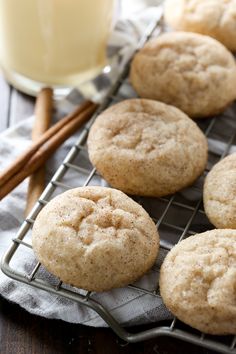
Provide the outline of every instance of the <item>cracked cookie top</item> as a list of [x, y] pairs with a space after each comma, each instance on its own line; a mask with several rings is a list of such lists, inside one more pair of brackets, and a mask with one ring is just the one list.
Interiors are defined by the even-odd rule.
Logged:
[[235, 34], [236, 30], [236, 0], [165, 0], [165, 9], [164, 13], [166, 22], [173, 28], [177, 30], [196, 32], [210, 36], [220, 41], [230, 50], [235, 51], [236, 49], [236, 38]]
[[222, 229], [210, 231], [190, 237], [176, 245], [167, 255], [161, 268], [160, 279], [160, 290], [164, 302], [171, 312], [184, 322], [201, 331], [212, 334], [236, 334], [236, 300], [235, 296], [236, 282], [236, 230]]
[[99, 172], [112, 186], [130, 194], [154, 196], [161, 196], [171, 194], [192, 183], [202, 172], [205, 166], [207, 158], [207, 144], [206, 139], [196, 124], [183, 113], [176, 108], [159, 102], [143, 99], [130, 99], [114, 105], [105, 111], [97, 118], [90, 131], [88, 139], [89, 156], [92, 162]]
[[236, 152], [226, 157], [215, 165], [212, 169], [208, 174], [205, 180], [203, 194], [205, 212], [212, 223], [218, 228], [229, 228], [236, 229]]
[[102, 291], [126, 285], [143, 275], [154, 263], [157, 255], [159, 244], [159, 237], [154, 223], [143, 208], [123, 193], [114, 189], [99, 187], [82, 187], [67, 191], [50, 201], [39, 214], [34, 224], [32, 244], [37, 257], [47, 269], [66, 283], [91, 291]]
[[225, 109], [236, 97], [236, 67], [235, 60], [231, 53], [220, 43], [212, 38], [195, 33], [181, 32], [173, 32], [164, 34], [156, 38], [151, 40], [135, 55], [131, 65], [130, 79], [133, 86], [137, 92], [141, 97], [158, 100], [176, 106], [186, 113], [191, 117], [205, 117], [219, 113]]

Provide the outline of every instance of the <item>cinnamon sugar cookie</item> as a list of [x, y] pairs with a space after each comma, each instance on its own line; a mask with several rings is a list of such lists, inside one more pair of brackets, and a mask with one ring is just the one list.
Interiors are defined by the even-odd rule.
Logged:
[[33, 226], [32, 243], [34, 251], [39, 261], [52, 273], [66, 283], [91, 291], [103, 291], [124, 286], [138, 279], [153, 265], [157, 256], [159, 245], [159, 237], [155, 224], [143, 208], [123, 193], [114, 189], [98, 187], [82, 187], [70, 190], [56, 197], [47, 204], [39, 214]]
[[160, 274], [160, 289], [163, 300], [168, 309], [179, 319], [192, 327], [204, 332], [212, 334], [236, 334], [236, 300], [235, 296], [236, 282], [236, 230], [222, 229], [209, 231], [190, 237], [176, 245], [168, 254], [163, 263]]
[[229, 228], [236, 229], [236, 153], [228, 156], [216, 164], [208, 174], [205, 180], [203, 193], [204, 205], [205, 211], [210, 221], [218, 228]]
[[165, 0], [165, 9], [164, 13], [166, 22], [174, 29], [184, 31], [198, 32], [199, 33], [208, 35], [223, 43], [227, 48], [236, 52], [236, 0]]
[[173, 193], [193, 183], [203, 171], [207, 160], [207, 142], [204, 135], [193, 121], [177, 108], [156, 101], [141, 99], [130, 99], [117, 104], [104, 111], [96, 120], [90, 131], [88, 139], [88, 148], [90, 160], [100, 173], [110, 185], [129, 194], [148, 196], [164, 196]]
[[188, 32], [172, 32], [161, 35], [157, 38], [151, 40], [135, 55], [131, 65], [130, 79], [133, 86], [140, 97], [153, 99], [173, 105], [177, 107], [186, 113], [191, 117], [205, 117], [214, 115], [223, 111], [232, 101], [236, 99], [236, 66], [234, 57], [221, 43], [210, 37]]

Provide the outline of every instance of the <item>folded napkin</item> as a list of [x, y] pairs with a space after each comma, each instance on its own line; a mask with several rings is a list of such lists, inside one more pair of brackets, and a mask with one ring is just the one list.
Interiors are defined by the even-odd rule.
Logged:
[[[111, 64], [113, 69], [110, 76], [101, 76], [92, 83], [86, 84], [80, 91], [74, 90], [65, 100], [57, 102], [57, 113], [54, 118], [57, 119], [66, 112], [71, 110], [82, 100], [85, 95], [92, 95], [99, 99], [103, 96], [107, 89], [118, 74], [120, 69], [133, 52], [148, 23], [155, 18], [160, 18], [160, 7], [146, 9], [139, 18], [119, 21], [112, 35], [109, 48], [109, 55], [113, 58]], [[60, 319], [70, 322], [94, 326], [106, 326], [105, 322], [93, 310], [69, 300], [10, 279], [0, 272], [0, 294], [5, 298], [18, 304], [31, 313], [49, 318]], [[92, 298], [104, 305], [118, 321], [124, 325], [129, 325], [149, 323], [172, 318], [170, 314], [163, 304], [160, 298], [139, 292], [129, 288], [115, 289], [110, 292], [92, 295]], [[9, 246], [23, 220], [27, 187], [27, 181], [25, 181], [0, 203], [0, 256], [4, 253]], [[30, 144], [30, 139], [33, 117], [32, 117], [9, 129], [0, 135], [0, 169], [2, 169]], [[209, 168], [214, 161], [214, 157], [222, 154], [226, 147], [226, 139], [222, 139], [222, 131], [225, 136], [230, 135], [236, 128], [235, 114], [236, 108], [233, 104], [223, 116], [217, 119], [216, 127], [208, 139], [210, 152]], [[47, 165], [47, 178], [50, 179], [55, 171], [78, 138], [79, 133], [67, 140], [65, 144], [56, 152]], [[13, 267], [24, 273], [32, 269], [35, 259], [31, 250], [21, 247], [14, 256]], [[158, 269], [166, 253], [161, 249], [155, 268], [139, 281], [138, 285], [147, 289], [154, 290], [158, 283]], [[193, 202], [199, 200], [199, 190], [194, 187], [180, 192], [183, 199]], [[68, 184], [78, 186], [82, 184], [83, 176], [76, 175], [68, 176]], [[162, 231], [161, 238], [172, 241], [174, 245], [176, 234]], [[148, 204], [148, 209], [152, 215], [157, 211], [156, 201], [150, 200]], [[135, 95], [127, 84], [122, 95], [123, 97]], [[196, 221], [195, 229], [199, 228], [199, 232], [206, 219]], [[42, 270], [42, 276], [52, 283], [53, 277]], [[86, 157], [83, 151], [80, 156], [81, 164], [86, 164]], [[179, 215], [173, 214], [171, 223], [179, 222]], [[232, 145], [230, 152], [236, 151], [236, 146]]]

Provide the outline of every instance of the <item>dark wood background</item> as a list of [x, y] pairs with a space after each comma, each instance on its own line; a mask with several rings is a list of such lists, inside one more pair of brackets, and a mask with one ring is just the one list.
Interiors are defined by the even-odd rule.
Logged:
[[[58, 320], [50, 320], [31, 315], [17, 305], [8, 302], [0, 297], [0, 354], [74, 354], [72, 353], [89, 354], [114, 354], [118, 353], [125, 354], [147, 354], [151, 353], [162, 354], [209, 354], [213, 352], [181, 341], [166, 337], [156, 338], [145, 342], [134, 344], [127, 344], [118, 339], [114, 333], [108, 329], [96, 329], [88, 327], [66, 323]], [[0, 76], [0, 131], [2, 131], [32, 114], [34, 109], [34, 99], [19, 92], [7, 84], [2, 76]]]

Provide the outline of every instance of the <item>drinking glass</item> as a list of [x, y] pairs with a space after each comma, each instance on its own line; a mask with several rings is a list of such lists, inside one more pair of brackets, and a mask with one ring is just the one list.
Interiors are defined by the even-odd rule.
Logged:
[[7, 80], [14, 86], [24, 92], [34, 95], [44, 86], [51, 86], [59, 94], [63, 94], [72, 88], [94, 77], [107, 66], [106, 49], [108, 39], [111, 29], [114, 6], [114, 0], [0, 0], [0, 63]]

